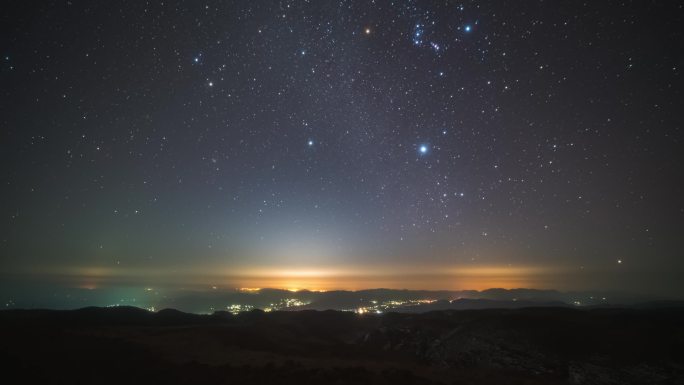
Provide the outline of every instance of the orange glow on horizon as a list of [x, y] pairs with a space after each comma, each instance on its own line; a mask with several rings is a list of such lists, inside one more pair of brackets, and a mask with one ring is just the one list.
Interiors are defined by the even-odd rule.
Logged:
[[535, 266], [525, 266], [493, 265], [489, 266], [457, 265], [446, 266], [372, 265], [362, 267], [339, 266], [307, 267], [280, 267], [276, 266], [238, 267], [219, 269], [205, 267], [181, 268], [171, 268], [164, 270], [154, 270], [142, 268], [102, 267], [95, 266], [66, 268], [56, 267], [44, 269], [43, 277], [76, 286], [94, 288], [113, 285], [178, 287], [188, 289], [200, 288], [207, 285], [236, 288], [240, 291], [256, 293], [264, 288], [279, 288], [293, 291], [308, 290], [312, 291], [355, 290], [378, 288], [424, 290], [482, 290], [492, 288], [555, 288], [558, 277], [572, 275], [572, 271], [566, 269]]
[[261, 288], [243, 287], [239, 288], [238, 287], [238, 291], [252, 293], [257, 293], [262, 290]]

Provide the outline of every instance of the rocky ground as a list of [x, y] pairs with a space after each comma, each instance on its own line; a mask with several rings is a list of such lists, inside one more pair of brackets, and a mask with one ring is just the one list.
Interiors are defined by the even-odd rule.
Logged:
[[58, 383], [81, 384], [113, 383], [218, 384], [591, 384], [684, 384], [684, 308], [582, 310], [563, 308], [496, 309], [434, 312], [415, 314], [358, 315], [353, 313], [304, 311], [266, 313], [255, 311], [234, 316], [228, 313], [203, 316], [169, 310], [153, 313], [134, 308], [90, 308], [73, 311], [0, 311], [0, 360], [3, 364], [3, 375], [18, 379], [12, 383]]

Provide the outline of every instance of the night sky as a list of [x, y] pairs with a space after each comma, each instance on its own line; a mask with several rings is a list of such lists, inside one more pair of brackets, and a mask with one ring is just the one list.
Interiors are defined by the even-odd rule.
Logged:
[[684, 183], [682, 70], [684, 47], [684, 8], [679, 2], [445, 1], [163, 1], [75, 1], [8, 2], [0, 17], [1, 208], [0, 274], [20, 282], [49, 282], [76, 287], [218, 284], [282, 287], [359, 289], [377, 287], [440, 289], [503, 287], [622, 290], [677, 295], [684, 293]]

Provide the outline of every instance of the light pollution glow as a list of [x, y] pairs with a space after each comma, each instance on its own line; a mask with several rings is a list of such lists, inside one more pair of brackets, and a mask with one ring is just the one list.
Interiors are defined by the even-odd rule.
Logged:
[[552, 287], [557, 278], [571, 273], [567, 269], [525, 266], [466, 266], [445, 267], [433, 266], [377, 266], [360, 268], [344, 267], [286, 268], [271, 266], [256, 266], [250, 267], [177, 269], [171, 268], [160, 269], [112, 267], [59, 267], [45, 268], [36, 274], [46, 280], [65, 285], [86, 288], [96, 288], [123, 285], [131, 285], [194, 288], [213, 286], [236, 288], [248, 287], [327, 291], [332, 290], [359, 290], [373, 288], [428, 290], [482, 290], [494, 287], [503, 288], [547, 288]]

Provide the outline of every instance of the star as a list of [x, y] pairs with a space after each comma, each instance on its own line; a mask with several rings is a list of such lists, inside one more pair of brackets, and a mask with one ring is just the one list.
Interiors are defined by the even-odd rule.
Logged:
[[421, 154], [426, 154], [428, 151], [428, 146], [426, 145], [421, 145], [419, 148], [420, 155]]
[[309, 147], [312, 147], [314, 145], [314, 141], [310, 139], [309, 139], [307, 143]]
[[365, 30], [365, 34], [368, 35], [371, 33], [371, 29], [370, 28], [366, 28]]
[[465, 32], [471, 32], [472, 28], [470, 25], [466, 25], [464, 28]]

